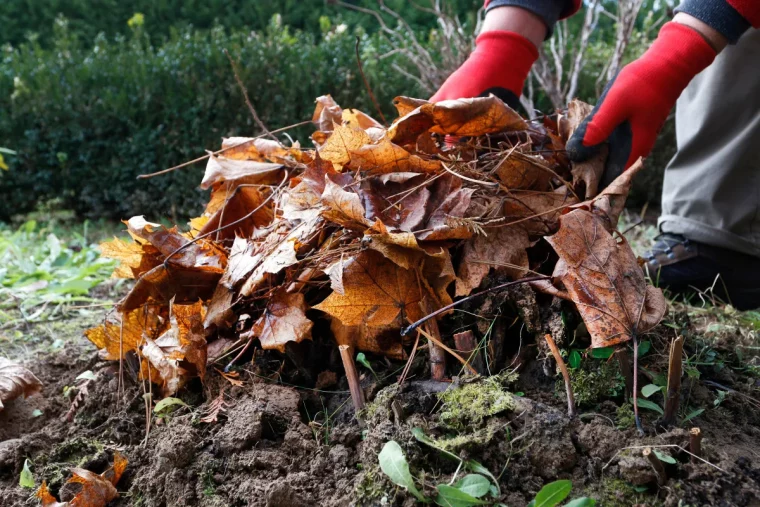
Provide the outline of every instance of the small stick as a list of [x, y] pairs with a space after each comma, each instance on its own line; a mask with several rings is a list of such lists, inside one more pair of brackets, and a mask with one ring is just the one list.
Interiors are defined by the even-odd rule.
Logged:
[[[445, 377], [446, 362], [445, 359], [445, 350], [441, 347], [437, 345], [436, 341], [431, 341], [429, 349], [429, 357], [431, 372], [431, 379], [438, 381], [442, 381]], [[441, 343], [441, 337], [439, 328], [435, 319], [432, 319], [426, 323], [429, 335], [434, 337], [438, 343]]]
[[567, 394], [568, 408], [568, 416], [571, 418], [575, 418], [577, 414], [575, 404], [572, 388], [568, 371], [566, 366], [555, 343], [550, 334], [546, 334], [545, 338], [550, 349], [561, 371], [565, 384]]
[[433, 344], [433, 343], [447, 352], [457, 359], [460, 363], [466, 367], [473, 375], [477, 375], [477, 371], [461, 356], [455, 351], [450, 348], [437, 338], [432, 335], [420, 327], [418, 330], [428, 341], [428, 345]]
[[365, 402], [364, 393], [361, 387], [358, 374], [353, 357], [351, 347], [345, 344], [338, 346], [346, 374], [352, 399], [356, 412], [358, 412], [365, 407]]
[[[252, 138], [240, 143], [228, 146], [217, 151], [211, 152], [197, 158], [163, 170], [152, 173], [142, 174], [137, 176], [137, 179], [146, 179], [162, 175], [189, 166], [225, 152], [232, 149], [242, 146], [249, 143], [254, 140], [261, 139], [266, 136], [266, 134]], [[307, 120], [275, 130], [271, 130], [270, 134], [279, 133], [294, 128], [314, 123], [312, 120]]]
[[690, 440], [689, 449], [691, 453], [691, 461], [695, 463], [701, 460], [702, 452], [701, 446], [702, 438], [702, 434], [700, 428], [696, 427], [690, 430]]
[[633, 373], [631, 367], [630, 358], [627, 351], [627, 347], [623, 344], [616, 349], [616, 354], [621, 372], [624, 378], [626, 390], [625, 393], [625, 401], [629, 400], [633, 392]]
[[371, 100], [384, 124], [387, 126], [387, 121], [378, 103], [366, 77], [363, 70], [363, 67], [360, 55], [359, 48], [361, 40], [359, 36], [356, 36], [356, 42], [355, 49], [357, 61], [358, 66], [360, 74], [362, 78]]
[[249, 98], [247, 90], [240, 77], [237, 71], [235, 63], [226, 47], [223, 51], [229, 60], [235, 79], [243, 95], [249, 110], [255, 122], [264, 133], [264, 134], [276, 141], [278, 141], [276, 137], [273, 135], [262, 121], [258, 115]]
[[453, 335], [456, 349], [464, 356], [468, 358], [468, 360], [472, 365], [480, 374], [484, 374], [484, 368], [482, 355], [477, 346], [477, 341], [472, 331], [468, 330]]
[[672, 343], [670, 348], [668, 378], [667, 395], [662, 423], [665, 427], [675, 424], [680, 398], [680, 393], [682, 369], [683, 337], [679, 336]]
[[651, 448], [647, 447], [642, 451], [642, 455], [647, 459], [655, 471], [658, 477], [658, 483], [660, 486], [664, 485], [667, 480], [666, 472], [663, 464], [657, 457]]
[[635, 335], [632, 337], [633, 343], [633, 350], [634, 354], [633, 361], [633, 398], [634, 418], [637, 429], [640, 436], [645, 435], [639, 414], [638, 407], [638, 339]]
[[486, 294], [515, 285], [519, 284], [551, 279], [551, 276], [538, 276], [536, 277], [531, 277], [501, 284], [468, 296], [454, 302], [431, 313], [407, 327], [401, 330], [401, 336], [406, 336], [428, 320], [448, 311], [449, 310], [467, 301]]

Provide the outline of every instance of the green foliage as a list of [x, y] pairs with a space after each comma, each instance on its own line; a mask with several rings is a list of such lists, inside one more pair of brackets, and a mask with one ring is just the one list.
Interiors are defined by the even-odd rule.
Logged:
[[[0, 225], [0, 323], [7, 324], [13, 317], [2, 312], [9, 309], [19, 310], [23, 319], [28, 322], [43, 319], [56, 312], [58, 306], [76, 302], [91, 302], [88, 292], [111, 275], [114, 265], [112, 261], [100, 258], [96, 246], [89, 243], [84, 235], [74, 230], [70, 240], [63, 242], [49, 225], [41, 225], [32, 219], [15, 230]], [[68, 234], [59, 228], [58, 234]]]
[[[64, 206], [84, 215], [126, 218], [139, 213], [181, 220], [199, 212], [208, 195], [198, 190], [202, 164], [149, 180], [136, 180], [136, 175], [165, 169], [203, 154], [203, 150], [219, 148], [223, 136], [258, 134], [222, 50], [227, 49], [238, 62], [239, 73], [262, 119], [274, 129], [311, 118], [316, 97], [330, 92], [342, 106], [373, 112], [356, 65], [354, 32], [337, 30], [318, 37], [309, 33], [291, 30], [275, 17], [262, 31], [228, 31], [218, 26], [207, 31], [175, 30], [164, 44], [153, 44], [142, 28], [128, 37], [97, 37], [91, 48], [83, 44], [72, 28], [72, 23], [60, 17], [55, 24], [51, 50], [33, 41], [0, 53], [0, 139], [18, 152], [0, 179], [0, 190], [5, 197], [0, 204], [0, 220], [28, 211], [37, 201], [57, 197]], [[390, 68], [396, 57], [377, 60], [390, 49], [379, 35], [370, 36], [358, 29], [366, 74], [387, 115], [394, 117], [390, 99], [399, 94], [418, 95], [417, 84]], [[294, 139], [308, 140], [309, 127], [290, 132]], [[150, 13], [145, 10], [145, 27], [149, 27]]]
[[398, 443], [394, 441], [388, 441], [384, 446], [378, 456], [379, 464], [381, 469], [390, 479], [395, 484], [404, 488], [411, 494], [421, 501], [426, 502], [427, 500], [417, 488], [410, 471], [408, 463], [402, 449]]
[[27, 488], [34, 489], [36, 485], [33, 474], [30, 469], [30, 461], [27, 459], [25, 459], [22, 471], [21, 472], [19, 480], [19, 485], [23, 488]]
[[[536, 496], [528, 505], [528, 507], [554, 507], [560, 504], [569, 495], [572, 488], [572, 482], [569, 480], [557, 480], [546, 485], [540, 490]], [[566, 507], [594, 507], [596, 503], [592, 498], [582, 497], [573, 500], [566, 504]]]
[[[236, 30], [262, 30], [273, 15], [280, 15], [283, 23], [293, 27], [318, 33], [320, 16], [328, 16], [353, 26], [360, 23], [374, 31], [378, 24], [372, 17], [322, 0], [283, 0], [275, 1], [223, 0], [134, 0], [127, 2], [116, 0], [3, 0], [0, 4], [0, 45], [7, 43], [18, 45], [32, 37], [47, 46], [53, 43], [50, 29], [56, 18], [62, 15], [71, 19], [73, 31], [80, 40], [92, 41], [101, 33], [111, 36], [128, 34], [132, 25], [128, 25], [128, 20], [134, 20], [135, 13], [142, 14], [144, 29], [150, 33], [154, 42], [161, 42], [173, 32], [192, 26], [201, 29], [207, 29], [217, 24]], [[428, 13], [403, 0], [386, 0], [386, 5], [400, 13], [412, 26], [424, 29], [434, 27], [435, 21]], [[446, 0], [447, 7], [464, 19], [473, 19], [476, 12], [482, 5], [482, 0]], [[367, 8], [378, 9], [377, 0], [351, 0], [347, 3]]]

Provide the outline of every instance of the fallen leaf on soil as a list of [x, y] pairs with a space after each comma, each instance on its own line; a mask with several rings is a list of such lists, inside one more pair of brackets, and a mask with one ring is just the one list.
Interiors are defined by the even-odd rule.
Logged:
[[41, 486], [35, 495], [39, 498], [43, 507], [104, 507], [112, 500], [119, 495], [115, 487], [121, 477], [127, 465], [127, 460], [117, 452], [114, 456], [114, 464], [107, 470], [103, 474], [99, 475], [85, 469], [77, 468], [71, 468], [72, 477], [68, 480], [66, 484], [79, 484], [81, 488], [70, 502], [58, 502], [49, 491], [45, 482]]
[[258, 337], [263, 349], [274, 349], [285, 353], [285, 347], [288, 342], [298, 343], [311, 337], [312, 321], [305, 317], [306, 306], [303, 294], [299, 293], [290, 294], [280, 289], [270, 300], [264, 313], [254, 325], [252, 331], [254, 335]]
[[557, 233], [546, 238], [566, 265], [566, 272], [560, 277], [572, 299], [576, 304], [592, 338], [592, 347], [605, 347], [624, 342], [653, 328], [667, 312], [667, 304], [661, 290], [647, 285], [644, 275], [628, 243], [621, 236], [619, 242], [607, 231], [603, 221], [590, 212], [580, 208], [560, 217], [560, 228]]
[[37, 393], [41, 390], [42, 384], [38, 378], [28, 369], [4, 357], [0, 357], [0, 411], [4, 408], [3, 404], [22, 396], [26, 397]]

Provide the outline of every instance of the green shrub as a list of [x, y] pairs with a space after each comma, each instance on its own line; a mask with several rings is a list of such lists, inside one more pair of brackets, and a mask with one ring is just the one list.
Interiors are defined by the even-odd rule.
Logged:
[[[204, 149], [216, 149], [224, 136], [258, 134], [222, 49], [227, 49], [238, 62], [239, 73], [260, 116], [272, 130], [311, 118], [315, 97], [330, 92], [341, 105], [373, 112], [357, 69], [354, 51], [355, 37], [351, 30], [329, 32], [320, 37], [283, 27], [276, 16], [265, 30], [256, 32], [228, 31], [218, 26], [208, 31], [177, 30], [166, 43], [154, 46], [139, 26], [131, 37], [97, 38], [92, 47], [84, 47], [63, 18], [57, 19], [50, 50], [31, 42], [16, 48], [4, 47], [0, 67], [0, 133], [1, 142], [19, 154], [6, 160], [11, 168], [0, 176], [0, 220], [28, 211], [38, 202], [54, 198], [83, 215], [122, 218], [135, 214], [166, 215], [178, 220], [198, 212], [207, 196], [196, 188], [204, 168], [201, 164], [149, 180], [136, 180], [136, 175], [157, 171], [197, 157]], [[417, 85], [391, 68], [393, 56], [378, 64], [378, 56], [389, 50], [381, 36], [360, 32], [365, 70], [375, 92], [387, 115], [394, 117], [390, 101], [397, 94], [417, 95]], [[311, 128], [302, 128], [289, 134], [307, 144]]]

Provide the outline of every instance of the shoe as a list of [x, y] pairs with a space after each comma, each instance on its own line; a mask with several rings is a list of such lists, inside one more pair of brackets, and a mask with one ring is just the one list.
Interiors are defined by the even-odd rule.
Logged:
[[760, 258], [731, 250], [695, 242], [676, 234], [663, 233], [657, 237], [651, 249], [643, 255], [645, 272], [656, 286], [668, 289], [677, 293], [700, 291], [712, 291], [718, 298], [740, 310], [760, 309]]

